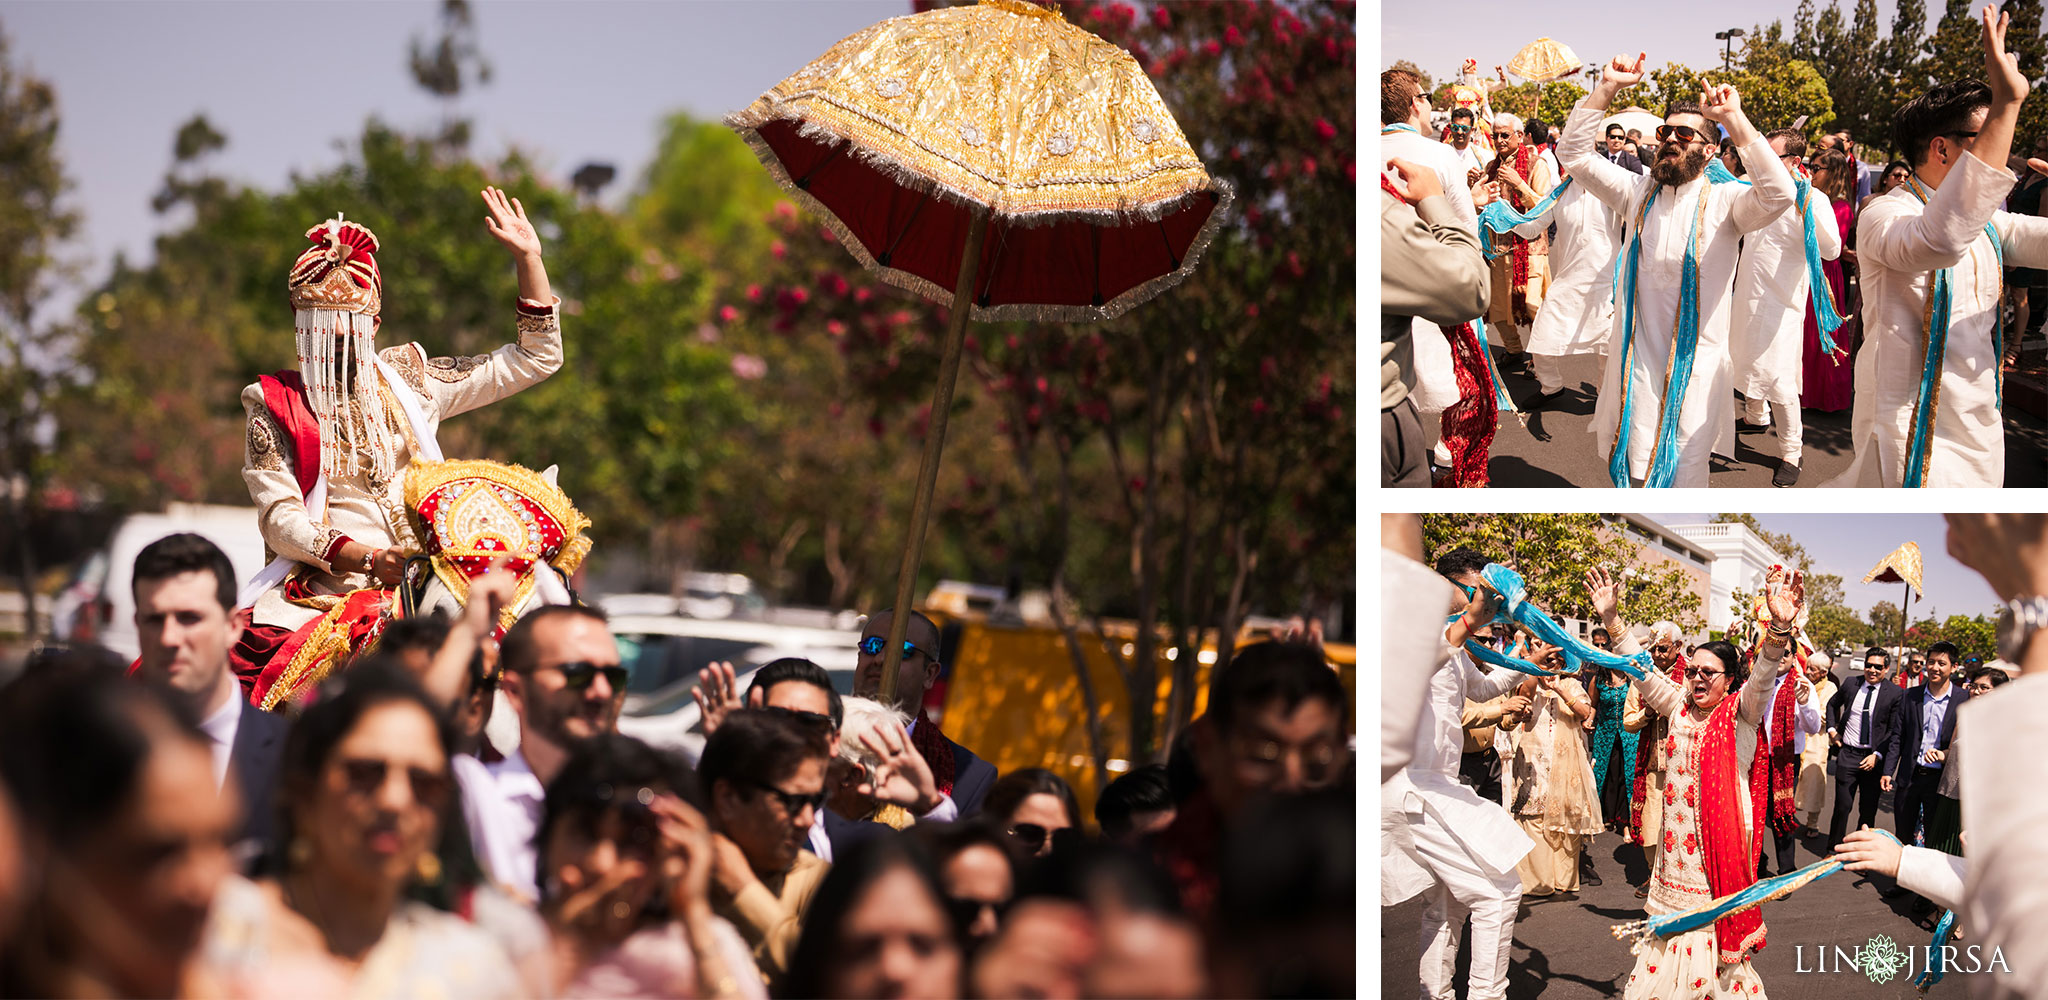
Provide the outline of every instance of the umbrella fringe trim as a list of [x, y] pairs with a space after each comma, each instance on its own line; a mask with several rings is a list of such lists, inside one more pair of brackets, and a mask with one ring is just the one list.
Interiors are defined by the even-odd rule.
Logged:
[[[1135, 286], [1100, 306], [1014, 303], [985, 307], [971, 304], [970, 319], [982, 322], [1020, 321], [1041, 322], [1101, 322], [1111, 320], [1185, 280], [1193, 272], [1218, 233], [1236, 192], [1227, 179], [1210, 177], [1210, 189], [1219, 199], [1175, 270]], [[779, 186], [803, 208], [817, 216], [859, 263], [891, 285], [950, 307], [955, 291], [909, 272], [880, 264], [850, 229], [823, 202], [797, 186], [779, 157], [753, 126], [742, 123], [742, 114], [736, 113], [726, 120], [740, 135]], [[898, 177], [915, 188], [986, 212], [988, 206], [920, 175]], [[1004, 220], [1027, 219], [1038, 225], [1050, 224], [1068, 216], [1091, 222], [1105, 217], [1105, 213], [1039, 213], [1027, 216], [1005, 215]], [[902, 169], [885, 158], [875, 162], [896, 176]], [[1204, 192], [1200, 189], [1171, 200], [1176, 205]], [[856, 144], [854, 151], [857, 155], [867, 152]]]
[[[798, 114], [749, 109], [726, 116], [725, 123], [739, 133], [764, 164], [770, 164], [778, 183], [793, 189], [795, 185], [770, 148], [758, 136], [759, 127], [781, 119], [794, 122], [801, 138], [852, 144], [851, 153], [905, 187], [970, 208], [992, 210], [982, 199], [904, 164], [900, 159], [857, 143], [830, 125], [802, 117]], [[1205, 175], [1206, 183], [1187, 187], [1173, 194], [1125, 208], [1096, 210], [1001, 211], [1003, 220], [1028, 227], [1043, 227], [1070, 221], [1127, 223], [1133, 221], [1155, 222], [1180, 210], [1188, 200], [1213, 191], [1219, 195], [1218, 212], [1228, 200], [1220, 188], [1226, 184], [1220, 179]], [[920, 144], [921, 148], [962, 171], [973, 174], [1000, 191], [1003, 186], [972, 169]], [[1092, 183], [1110, 186], [1135, 182], [1107, 177], [1093, 180], [1073, 180], [1066, 183]], [[831, 106], [867, 118], [863, 111], [833, 102]], [[1188, 166], [1173, 169], [1203, 169], [1198, 161]], [[910, 138], [890, 129], [893, 135]]]

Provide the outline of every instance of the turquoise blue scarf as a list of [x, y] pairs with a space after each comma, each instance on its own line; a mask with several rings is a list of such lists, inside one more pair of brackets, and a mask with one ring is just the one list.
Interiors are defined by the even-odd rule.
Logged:
[[1561, 195], [1572, 184], [1572, 178], [1567, 177], [1526, 212], [1516, 211], [1506, 199], [1495, 200], [1479, 210], [1479, 219], [1482, 230], [1482, 249], [1489, 262], [1501, 254], [1491, 243], [1490, 237], [1501, 235], [1541, 217], [1553, 207]]
[[[1933, 271], [1926, 309], [1925, 344], [1920, 384], [1917, 392], [1902, 481], [1906, 488], [1919, 488], [1924, 486], [1934, 438], [1934, 425], [1939, 403], [1940, 379], [1944, 366], [1946, 338], [1950, 327], [1953, 267]], [[1995, 403], [2002, 410], [2003, 356], [2002, 312], [1995, 311], [1994, 327]], [[2003, 261], [2002, 245], [1994, 224], [1987, 224], [1984, 229], [1991, 239], [2002, 283]], [[1925, 206], [1931, 198], [1916, 176], [1908, 177], [1907, 188]]]
[[[1587, 664], [1618, 670], [1637, 680], [1644, 679], [1653, 667], [1649, 652], [1640, 652], [1631, 656], [1599, 649], [1579, 639], [1539, 608], [1530, 603], [1524, 579], [1514, 571], [1498, 564], [1489, 564], [1480, 572], [1485, 584], [1503, 596], [1504, 603], [1494, 622], [1521, 626], [1539, 641], [1560, 648], [1567, 661], [1566, 674], [1576, 674]], [[1464, 647], [1474, 658], [1493, 665], [1539, 676], [1552, 676], [1554, 672], [1520, 659], [1503, 654], [1475, 641], [1468, 641]], [[1446, 621], [1454, 621], [1462, 615], [1453, 614]]]
[[[1816, 220], [1810, 195], [1811, 185], [1808, 179], [1795, 176], [1795, 194], [1797, 210], [1801, 213], [1805, 258], [1811, 299], [1823, 354], [1832, 358], [1846, 353], [1831, 336], [1845, 321], [1833, 299], [1831, 288], [1827, 283], [1817, 240]], [[1750, 183], [1734, 176], [1717, 157], [1710, 161], [1707, 173], [1710, 183]]]
[[[1698, 336], [1699, 236], [1710, 192], [1702, 189], [1687, 243], [1679, 291], [1679, 304], [1673, 330], [1672, 352], [1667, 362], [1665, 391], [1661, 403], [1658, 434], [1644, 485], [1655, 488], [1672, 486], [1677, 466], [1677, 427], [1694, 366]], [[1622, 399], [1610, 461], [1610, 477], [1613, 487], [1626, 490], [1631, 484], [1628, 455], [1631, 430], [1634, 340], [1638, 294], [1638, 275], [1643, 227], [1649, 210], [1663, 190], [1660, 184], [1644, 202], [1638, 214], [1629, 245], [1623, 295], [1626, 301], [1621, 369], [1623, 384]]]
[[[1841, 861], [1829, 859], [1815, 862], [1795, 871], [1758, 881], [1743, 890], [1691, 909], [1653, 916], [1612, 926], [1611, 933], [1618, 939], [1668, 938], [1712, 924], [1725, 917], [1785, 898], [1795, 891], [1842, 869]], [[1946, 911], [1937, 926], [1930, 950], [1929, 965], [1913, 982], [1923, 992], [1940, 981], [1945, 972], [1940, 952], [1953, 927], [1954, 911]], [[1890, 832], [1879, 830], [1880, 834], [1897, 844], [1899, 839]]]

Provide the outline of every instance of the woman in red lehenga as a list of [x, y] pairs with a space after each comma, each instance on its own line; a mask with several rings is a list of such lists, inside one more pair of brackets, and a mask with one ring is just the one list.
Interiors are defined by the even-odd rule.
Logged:
[[[1825, 150], [1813, 162], [1811, 183], [1830, 199], [1845, 250], [1840, 259], [1821, 262], [1835, 305], [1846, 320], [1831, 336], [1843, 351], [1852, 351], [1861, 329], [1858, 303], [1850, 300], [1853, 293], [1847, 281], [1847, 269], [1853, 268], [1853, 226], [1857, 211], [1854, 195], [1855, 175], [1853, 165], [1840, 150]], [[1832, 412], [1850, 409], [1853, 399], [1853, 359], [1840, 355], [1830, 358], [1821, 351], [1817, 318], [1809, 301], [1806, 314], [1801, 405], [1806, 408]]]

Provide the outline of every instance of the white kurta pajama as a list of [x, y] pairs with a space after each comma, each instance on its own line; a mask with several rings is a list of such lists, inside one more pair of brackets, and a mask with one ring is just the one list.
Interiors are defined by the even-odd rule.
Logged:
[[[1670, 719], [1673, 749], [1668, 762], [1661, 848], [1651, 880], [1645, 914], [1656, 915], [1694, 909], [1715, 899], [1706, 871], [1704, 834], [1700, 813], [1700, 772], [1692, 765], [1709, 713], [1692, 708], [1687, 690], [1654, 672], [1636, 685], [1644, 703]], [[1715, 924], [1711, 924], [1667, 938], [1653, 937], [1640, 946], [1635, 967], [1623, 989], [1623, 1000], [1661, 1000], [1680, 997], [1762, 998], [1762, 985], [1747, 956], [1732, 964], [1719, 962]], [[1746, 841], [1759, 819], [1752, 815], [1747, 779], [1765, 720], [1764, 710], [1777, 682], [1776, 665], [1759, 657], [1742, 689], [1727, 696], [1739, 698], [1735, 737], [1737, 805]]]
[[1526, 342], [1533, 368], [1544, 393], [1562, 389], [1561, 358], [1569, 355], [1605, 354], [1612, 327], [1613, 265], [1622, 227], [1618, 215], [1580, 184], [1572, 183], [1545, 214], [1512, 231], [1520, 237], [1533, 238], [1555, 223], [1558, 231], [1550, 249], [1551, 283]]
[[[1745, 239], [1736, 281], [1733, 343], [1737, 377], [1736, 387], [1748, 401], [1747, 414], [1751, 424], [1768, 425], [1771, 408], [1779, 412], [1781, 456], [1789, 465], [1798, 465], [1802, 456], [1802, 425], [1800, 405], [1803, 378], [1805, 323], [1811, 289], [1805, 256], [1805, 215], [1796, 203], [1767, 226]], [[1837, 260], [1843, 247], [1831, 202], [1823, 192], [1809, 186], [1810, 209], [1815, 219], [1816, 244], [1822, 260]]]
[[1420, 972], [1423, 997], [1449, 1000], [1454, 994], [1454, 969], [1466, 916], [1472, 923], [1468, 1000], [1496, 1000], [1505, 996], [1513, 928], [1522, 892], [1516, 866], [1534, 845], [1500, 804], [1484, 799], [1457, 779], [1464, 738], [1461, 722], [1465, 700], [1485, 701], [1511, 691], [1523, 678], [1518, 672], [1478, 668], [1463, 651], [1454, 651], [1432, 674], [1410, 765], [1382, 785], [1382, 905], [1394, 905], [1421, 893], [1429, 894], [1421, 931], [1423, 950]]
[[414, 456], [412, 430], [393, 391], [411, 393], [431, 434], [444, 418], [489, 404], [545, 379], [562, 365], [563, 353], [556, 301], [554, 305], [523, 304], [517, 319], [518, 340], [489, 354], [460, 358], [432, 358], [416, 343], [397, 345], [378, 352], [406, 384], [392, 387], [374, 368], [384, 412], [371, 416], [387, 423], [397, 452], [388, 481], [366, 469], [350, 476], [329, 476], [325, 512], [309, 512], [296, 477], [292, 440], [265, 403], [261, 383], [247, 385], [240, 395], [247, 415], [247, 447], [243, 477], [259, 513], [258, 525], [269, 556], [283, 556], [303, 565], [297, 572], [313, 596], [305, 605], [287, 599], [280, 584], [256, 599], [251, 616], [256, 623], [297, 629], [314, 620], [350, 591], [375, 586], [360, 567], [331, 567], [325, 558], [341, 535], [374, 548], [397, 547], [412, 554], [422, 551], [405, 514], [404, 473]]
[[[1672, 352], [1684, 259], [1701, 198], [1708, 200], [1698, 246], [1698, 330], [1693, 373], [1679, 409], [1675, 487], [1707, 487], [1712, 453], [1733, 454], [1733, 382], [1729, 346], [1733, 310], [1732, 291], [1740, 238], [1767, 225], [1793, 201], [1793, 179], [1760, 135], [1743, 148], [1744, 162], [1760, 164], [1749, 185], [1711, 185], [1704, 176], [1658, 195], [1642, 225], [1632, 370], [1622, 372], [1628, 305], [1617, 291], [1608, 358], [1592, 427], [1601, 456], [1612, 455], [1621, 415], [1623, 379], [1627, 378], [1632, 402], [1627, 463], [1632, 482], [1648, 477]], [[1660, 188], [1650, 174], [1639, 175], [1611, 162], [1595, 150], [1603, 113], [1580, 105], [1570, 114], [1558, 152], [1566, 170], [1588, 191], [1623, 217], [1624, 227], [1618, 250], [1625, 268], [1639, 208]]]
[[1995, 400], [2000, 360], [1993, 338], [2002, 282], [1999, 259], [1984, 226], [1997, 227], [2006, 267], [2048, 267], [2048, 219], [2013, 215], [1997, 209], [2017, 180], [2011, 172], [1964, 154], [1924, 205], [1905, 185], [1869, 203], [1857, 220], [1858, 261], [1863, 291], [1864, 343], [1856, 362], [1852, 431], [1855, 453], [1851, 467], [1828, 486], [1901, 486], [1925, 355], [1927, 303], [1934, 271], [1952, 266], [1950, 314], [1924, 486], [2000, 487], [2004, 478], [2003, 422]]
[[[1413, 132], [1391, 128], [1382, 130], [1381, 160], [1404, 159], [1430, 169], [1438, 176], [1458, 225], [1469, 232], [1478, 233], [1476, 211], [1466, 179], [1468, 165], [1452, 146]], [[1416, 316], [1411, 339], [1416, 380], [1410, 396], [1419, 414], [1441, 413], [1460, 399], [1450, 344], [1440, 327]], [[1431, 441], [1440, 465], [1450, 465], [1451, 457], [1438, 441]]]

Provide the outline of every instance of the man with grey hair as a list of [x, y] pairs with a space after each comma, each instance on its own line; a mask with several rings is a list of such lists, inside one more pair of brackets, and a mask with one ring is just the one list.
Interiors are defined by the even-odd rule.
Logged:
[[[1660, 843], [1666, 756], [1665, 744], [1669, 729], [1668, 720], [1642, 701], [1639, 686], [1632, 683], [1624, 704], [1623, 725], [1628, 732], [1639, 732], [1637, 761], [1626, 840], [1639, 844], [1648, 865], [1647, 872], [1655, 872]], [[1614, 651], [1625, 655], [1641, 651], [1642, 646], [1620, 619], [1618, 592], [1611, 577], [1603, 570], [1588, 573], [1587, 582], [1596, 599], [1595, 606], [1609, 635], [1620, 636]], [[1682, 680], [1683, 630], [1675, 623], [1665, 619], [1650, 627], [1650, 652], [1654, 667], [1676, 682]], [[1637, 898], [1648, 898], [1648, 878], [1637, 890]]]
[[[1507, 232], [1490, 238], [1497, 255], [1492, 262], [1493, 287], [1491, 308], [1486, 320], [1492, 330], [1497, 331], [1509, 365], [1519, 370], [1526, 365], [1525, 339], [1549, 286], [1549, 240], [1546, 232], [1529, 239]], [[1556, 173], [1529, 140], [1521, 118], [1501, 112], [1492, 119], [1497, 156], [1487, 168], [1485, 179], [1498, 184], [1500, 194], [1516, 211], [1527, 213], [1556, 185]]]

